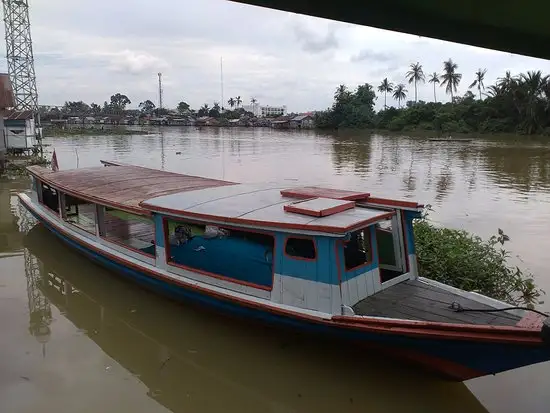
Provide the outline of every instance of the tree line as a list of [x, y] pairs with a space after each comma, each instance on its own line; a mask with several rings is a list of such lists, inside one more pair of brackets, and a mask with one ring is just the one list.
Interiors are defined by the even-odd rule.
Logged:
[[[155, 103], [148, 99], [139, 103], [138, 110], [127, 110], [127, 106], [131, 104], [131, 101], [126, 94], [116, 93], [110, 97], [110, 101], [105, 101], [102, 106], [95, 103], [88, 104], [82, 101], [66, 101], [61, 108], [56, 107], [40, 112], [43, 117], [68, 116], [89, 116], [112, 115], [125, 115], [130, 114], [148, 116], [164, 116], [170, 113], [170, 110], [166, 108], [158, 108]], [[246, 115], [253, 116], [252, 112], [247, 112], [242, 106], [243, 101], [241, 96], [229, 98], [227, 102], [230, 109], [226, 109], [217, 102], [211, 106], [206, 103], [197, 110], [192, 109], [188, 103], [180, 100], [175, 109], [179, 115], [195, 115], [197, 116], [224, 117], [229, 119]], [[250, 101], [253, 106], [258, 102], [253, 96]]]
[[[433, 130], [440, 132], [487, 133], [509, 133], [532, 134], [539, 133], [550, 134], [550, 75], [544, 75], [540, 70], [512, 75], [509, 70], [493, 84], [486, 88], [484, 81], [488, 69], [479, 68], [473, 75], [467, 91], [463, 96], [457, 96], [458, 87], [463, 79], [463, 74], [458, 72], [458, 65], [452, 59], [444, 61], [441, 73], [434, 72], [426, 76], [420, 63], [412, 63], [405, 75], [405, 81], [414, 86], [414, 100], [407, 101], [408, 91], [405, 83], [394, 84], [385, 77], [377, 88], [384, 98], [383, 108], [378, 112], [374, 112], [374, 103], [377, 98], [374, 87], [367, 83], [352, 91], [344, 85], [337, 86], [332, 107], [316, 114], [316, 125], [320, 128], [366, 128], [387, 129], [396, 131]], [[418, 87], [427, 81], [433, 88], [433, 102], [418, 101]], [[444, 87], [451, 100], [447, 103], [437, 102], [437, 87]], [[388, 94], [398, 101], [398, 107], [389, 107], [386, 102]]]

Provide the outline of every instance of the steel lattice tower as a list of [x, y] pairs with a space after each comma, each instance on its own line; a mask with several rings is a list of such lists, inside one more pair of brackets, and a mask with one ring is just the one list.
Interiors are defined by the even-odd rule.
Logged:
[[30, 25], [28, 6], [28, 0], [2, 0], [3, 5], [8, 71], [12, 86], [18, 110], [31, 110], [36, 113], [38, 109], [38, 98], [36, 82]]

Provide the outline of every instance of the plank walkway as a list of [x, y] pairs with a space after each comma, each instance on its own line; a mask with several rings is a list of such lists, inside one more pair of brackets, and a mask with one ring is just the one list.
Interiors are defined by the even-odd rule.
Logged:
[[519, 322], [520, 317], [505, 311], [487, 313], [483, 312], [456, 312], [449, 306], [454, 302], [458, 303], [464, 308], [489, 309], [493, 307], [462, 297], [436, 286], [426, 284], [418, 280], [411, 280], [393, 286], [361, 301], [353, 307], [357, 315], [364, 315], [425, 321], [485, 325], [492, 325], [513, 326]]

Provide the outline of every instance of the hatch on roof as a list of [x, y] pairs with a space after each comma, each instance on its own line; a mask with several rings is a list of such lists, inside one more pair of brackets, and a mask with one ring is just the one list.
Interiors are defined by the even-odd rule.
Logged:
[[304, 187], [282, 190], [281, 195], [286, 197], [299, 199], [312, 198], [328, 198], [346, 200], [354, 201], [361, 200], [368, 198], [370, 194], [365, 192], [361, 192], [328, 188], [311, 186], [309, 187]]
[[351, 201], [328, 198], [316, 198], [307, 200], [295, 202], [291, 204], [284, 205], [284, 211], [287, 212], [294, 213], [316, 217], [321, 217], [328, 216], [351, 209], [355, 207], [355, 202]]

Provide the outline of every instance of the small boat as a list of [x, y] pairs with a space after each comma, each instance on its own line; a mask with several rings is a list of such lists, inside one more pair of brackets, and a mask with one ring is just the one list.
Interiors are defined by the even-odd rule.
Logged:
[[467, 292], [418, 276], [412, 222], [421, 214], [422, 204], [374, 197], [365, 192], [317, 187], [280, 188], [274, 185], [244, 184], [167, 172], [115, 162], [103, 162], [103, 166], [59, 171], [37, 166], [27, 167], [32, 177], [32, 192], [18, 194], [20, 201], [42, 225], [71, 247], [98, 263], [142, 285], [175, 299], [195, 302], [232, 314], [283, 327], [296, 328], [316, 336], [336, 339], [342, 352], [349, 345], [365, 346], [369, 351], [413, 361], [450, 379], [461, 381], [550, 360], [550, 320], [542, 313], [520, 309], [473, 292]]

